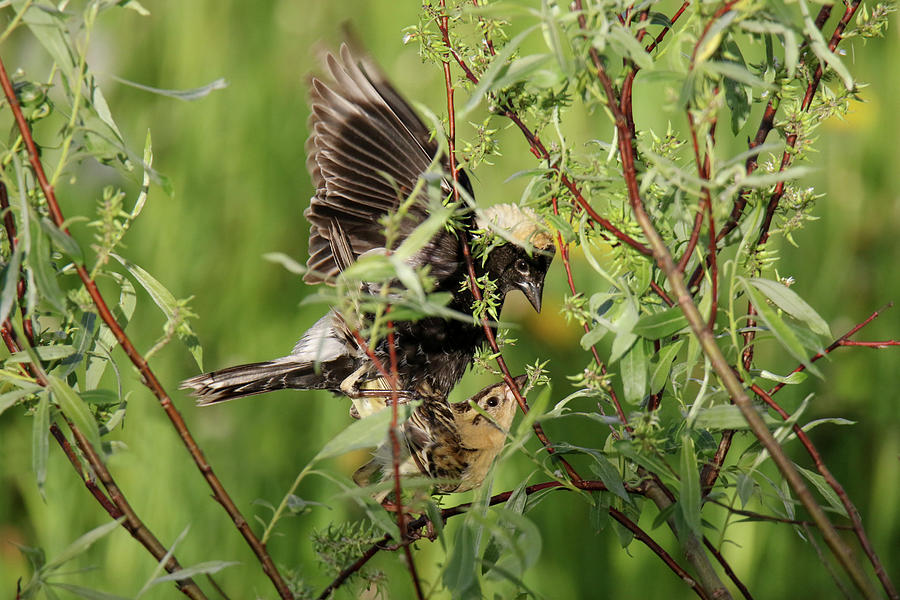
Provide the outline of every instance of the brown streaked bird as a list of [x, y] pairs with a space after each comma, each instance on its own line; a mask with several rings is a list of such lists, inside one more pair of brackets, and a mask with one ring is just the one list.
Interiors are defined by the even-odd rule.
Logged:
[[[369, 58], [354, 57], [346, 45], [342, 45], [339, 58], [329, 54], [325, 61], [331, 81], [312, 79], [307, 165], [317, 190], [304, 214], [311, 224], [308, 267], [304, 280], [309, 283], [333, 283], [336, 277], [363, 253], [388, 253], [382, 217], [395, 212], [428, 169], [439, 150], [426, 127]], [[384, 380], [338, 311], [331, 310], [305, 333], [289, 355], [269, 361], [236, 366], [190, 378], [182, 383], [204, 405], [279, 389], [322, 389], [347, 395], [356, 402], [374, 398], [377, 405], [384, 405]], [[468, 273], [458, 236], [474, 241], [478, 230], [492, 229], [506, 242], [492, 248], [484, 260], [475, 261], [476, 274], [494, 279], [501, 300], [512, 290], [521, 290], [536, 310], [540, 311], [544, 279], [554, 252], [553, 240], [535, 211], [508, 203], [465, 215], [462, 231], [441, 231], [406, 261], [412, 267], [427, 266], [437, 289], [452, 295], [448, 308], [471, 316], [474, 299], [466, 283]], [[486, 338], [480, 323], [433, 316], [394, 324], [399, 388], [403, 397], [428, 397], [444, 400], [462, 376]], [[427, 197], [422, 192], [412, 203], [399, 229], [399, 244], [428, 217]], [[385, 367], [390, 364], [387, 340], [382, 340], [372, 350]], [[464, 171], [459, 172], [460, 185], [471, 195], [471, 187]], [[450, 195], [451, 185], [446, 175], [441, 183], [444, 193]], [[371, 409], [357, 405], [360, 413]]]
[[[503, 381], [486, 387], [466, 401], [452, 403], [424, 401], [401, 427], [402, 437], [400, 446], [399, 469], [401, 477], [422, 476], [436, 480], [435, 490], [440, 493], [466, 492], [480, 486], [494, 461], [504, 446], [517, 406], [514, 394]], [[380, 474], [380, 480], [392, 479], [393, 454], [391, 440], [387, 440], [374, 451], [374, 458], [354, 472], [353, 480], [361, 487], [375, 483], [374, 477]], [[375, 495], [377, 500], [382, 501], [394, 490], [390, 489]], [[513, 379], [521, 389], [527, 378], [524, 374]], [[486, 417], [471, 406], [470, 401], [490, 417]]]

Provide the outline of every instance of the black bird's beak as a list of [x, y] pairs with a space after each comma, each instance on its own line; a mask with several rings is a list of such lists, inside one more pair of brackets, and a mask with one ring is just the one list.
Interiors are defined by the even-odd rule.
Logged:
[[521, 291], [522, 291], [537, 313], [540, 313], [542, 304], [543, 281], [541, 281], [536, 283], [531, 281], [523, 281], [517, 284], [517, 285]]

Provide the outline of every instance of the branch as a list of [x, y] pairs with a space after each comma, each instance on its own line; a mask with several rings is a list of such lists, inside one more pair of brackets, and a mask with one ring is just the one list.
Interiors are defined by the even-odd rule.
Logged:
[[[592, 221], [597, 223], [612, 235], [644, 256], [650, 256], [650, 251], [647, 246], [635, 240], [614, 225], [594, 210], [584, 197], [578, 187], [563, 170], [559, 163], [553, 163], [549, 152], [543, 144], [538, 135], [531, 131], [515, 110], [507, 106], [498, 106], [500, 113], [510, 119], [519, 129], [528, 142], [533, 155], [547, 162], [549, 167], [558, 174], [560, 181], [570, 192], [576, 201], [587, 213]], [[439, 21], [439, 26], [446, 46], [466, 76], [474, 85], [478, 85], [479, 80], [463, 59], [452, 46], [447, 28]], [[494, 94], [488, 94], [492, 99]]]
[[[459, 176], [455, 154], [455, 113], [454, 94], [449, 62], [443, 60], [443, 65], [448, 111], [448, 158], [453, 184], [454, 202], [460, 203], [459, 186]], [[523, 413], [527, 414], [529, 409], [526, 401], [511, 375], [499, 348], [486, 315], [480, 320], [491, 349], [497, 356], [496, 361], [502, 373], [504, 381], [512, 392]], [[465, 236], [459, 236], [461, 247], [468, 271], [470, 289], [476, 302], [480, 302], [482, 297], [478, 284], [470, 248]], [[555, 452], [540, 423], [535, 422], [532, 427], [537, 437], [552, 456]], [[448, 16], [444, 13], [438, 21], [445, 45], [454, 54], [449, 36]], [[556, 455], [572, 480], [580, 482], [581, 478], [565, 458]], [[442, 12], [445, 7], [445, 0], [440, 1]], [[470, 77], [475, 78], [469, 70]], [[461, 59], [456, 59], [461, 63]]]
[[[838, 496], [851, 521], [853, 530], [864, 552], [869, 559], [880, 582], [890, 598], [895, 599], [899, 596], [866, 534], [858, 511], [841, 485], [826, 466], [821, 456], [809, 438], [800, 426], [794, 423], [792, 429], [807, 451], [821, 475]], [[785, 411], [772, 399], [771, 395], [767, 393], [756, 384], [751, 384], [751, 390], [781, 416], [783, 420], [788, 420], [791, 416]]]
[[[211, 489], [215, 498], [224, 508], [249, 545], [282, 598], [289, 599], [294, 597], [265, 548], [259, 541], [207, 461], [172, 401], [142, 355], [137, 351], [112, 314], [93, 279], [89, 275], [83, 264], [75, 262], [75, 268], [96, 307], [101, 318], [113, 334], [120, 346], [140, 373], [144, 384], [154, 393]], [[54, 222], [65, 235], [70, 235], [52, 187], [47, 180], [30, 128], [25, 119], [2, 60], [0, 58], [0, 82], [28, 152], [29, 160], [42, 191]]]
[[[61, 415], [74, 435], [77, 443], [88, 463], [110, 493], [109, 498], [97, 486], [90, 475], [83, 470], [81, 463], [65, 436], [55, 423], [50, 425], [50, 432], [87, 488], [113, 520], [126, 516], [121, 525], [159, 561], [167, 556], [168, 551], [138, 517], [117, 486], [100, 458], [86, 439], [72, 422], [60, 411]], [[190, 577], [175, 582], [179, 590], [190, 598], [197, 600], [205, 600], [206, 596]], [[15, 339], [10, 322], [6, 320], [2, 328], [4, 340], [11, 354], [23, 350]], [[28, 366], [36, 382], [44, 388], [48, 384], [41, 366], [30, 363], [22, 363]], [[170, 574], [183, 569], [173, 554], [169, 554], [164, 567]], [[10, 238], [11, 246], [15, 245]]]
[[[645, 544], [666, 563], [669, 568], [702, 598], [707, 598], [698, 584], [674, 559], [645, 532], [623, 514], [615, 509], [610, 508], [610, 514], [635, 534], [635, 537]], [[371, 546], [359, 559], [343, 570], [338, 575], [323, 591], [318, 597], [319, 600], [325, 600], [352, 575], [358, 571], [381, 550], [386, 550], [391, 539], [391, 535], [385, 535], [382, 539]], [[588, 491], [604, 491], [608, 488], [600, 481], [582, 480], [577, 482], [564, 483], [557, 481], [544, 482], [526, 487], [523, 492], [528, 496], [539, 491], [551, 489], [568, 490], [571, 486]], [[470, 502], [441, 510], [441, 517], [444, 522], [449, 518], [464, 513], [472, 506]], [[424, 528], [431, 522], [427, 516], [423, 516], [408, 524], [407, 536]], [[487, 504], [492, 506], [507, 501], [514, 493], [511, 490], [491, 496]], [[638, 494], [645, 493], [639, 488], [635, 488], [626, 484], [626, 489], [629, 493]]]
[[392, 448], [392, 464], [394, 479], [394, 488], [398, 528], [408, 568], [418, 600], [424, 600], [424, 596], [409, 545], [406, 541], [406, 516], [403, 509], [402, 498], [402, 491], [399, 468], [400, 446], [398, 431], [398, 388], [397, 359], [394, 335], [393, 322], [389, 320], [387, 324], [388, 330], [387, 338], [391, 367], [391, 408], [392, 414], [389, 432]]
[[[651, 244], [654, 255], [661, 267], [671, 266], [671, 270], [663, 268], [668, 278], [671, 289], [675, 291], [679, 304], [683, 305], [680, 290], [684, 288], [684, 284], [662, 240], [651, 224], [643, 208], [638, 186], [632, 135], [626, 117], [622, 112], [610, 79], [605, 70], [595, 47], [591, 45], [589, 53], [607, 100], [607, 104], [613, 117], [616, 128], [621, 162], [630, 204], [637, 220]], [[696, 570], [704, 588], [715, 598], [731, 598], [730, 594], [712, 567], [697, 538], [691, 531], [680, 537], [686, 555]], [[578, 11], [578, 21], [581, 28], [586, 30], [586, 22], [582, 8], [582, 0], [575, 0], [574, 10]], [[655, 501], [662, 508], [663, 496], [659, 495]], [[669, 265], [663, 265], [661, 261], [662, 256], [668, 257]], [[711, 336], [704, 326], [704, 331]], [[665, 498], [670, 505], [671, 500]], [[677, 279], [678, 286], [673, 282]]]

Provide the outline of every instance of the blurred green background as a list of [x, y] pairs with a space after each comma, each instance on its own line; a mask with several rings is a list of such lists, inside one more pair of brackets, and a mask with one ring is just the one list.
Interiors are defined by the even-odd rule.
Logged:
[[[421, 63], [415, 47], [402, 45], [402, 28], [418, 20], [417, 2], [145, 2], [150, 18], [125, 9], [104, 14], [94, 34], [90, 59], [128, 144], [139, 152], [147, 129], [152, 130], [156, 167], [174, 182], [173, 198], [154, 186], [146, 209], [127, 237], [123, 254], [155, 275], [178, 297], [192, 296], [207, 369], [282, 356], [325, 307], [297, 305], [312, 290], [279, 266], [263, 260], [264, 252], [283, 252], [305, 263], [308, 226], [301, 216], [311, 194], [303, 147], [307, 134], [306, 78], [318, 70], [317, 49], [337, 47], [341, 23], [348, 21], [407, 98], [446, 113], [441, 70]], [[808, 179], [825, 196], [816, 211], [822, 219], [797, 236], [799, 250], [783, 244], [779, 273], [796, 277], [796, 289], [829, 321], [836, 336], [890, 300], [899, 300], [900, 162], [900, 31], [895, 14], [886, 40], [842, 45], [855, 77], [870, 84], [846, 120], [830, 122], [819, 130], [817, 173]], [[187, 351], [175, 341], [151, 362], [224, 484], [246, 517], [270, 515], [255, 499], [277, 504], [303, 465], [349, 421], [346, 402], [326, 394], [283, 392], [199, 410], [176, 387], [197, 368]], [[812, 381], [779, 397], [791, 409], [808, 393], [816, 394], [808, 417], [842, 416], [859, 422], [854, 428], [820, 427], [811, 436], [860, 510], [874, 544], [896, 580], [900, 576], [898, 350], [841, 349], [823, 366], [826, 382]], [[215, 501], [153, 397], [127, 367], [123, 373], [132, 391], [124, 430], [115, 434], [128, 448], [109, 458], [110, 469], [140, 516], [166, 545], [187, 526], [191, 528], [176, 552], [183, 566], [207, 560], [241, 561], [216, 577], [233, 598], [276, 597], [247, 546]], [[639, 542], [623, 552], [609, 528], [596, 536], [589, 523], [589, 507], [573, 496], [557, 492], [530, 514], [544, 535], [541, 560], [524, 578], [529, 587], [549, 598], [693, 597]], [[51, 557], [79, 535], [109, 519], [83, 487], [57, 447], [51, 446], [46, 502], [39, 497], [30, 467], [31, 421], [17, 408], [0, 416], [0, 594], [12, 595], [16, 580], [31, 573], [12, 542], [44, 548]], [[834, 597], [837, 593], [813, 551], [787, 526], [750, 523], [729, 528], [725, 554], [757, 598]], [[507, 360], [517, 372], [537, 356], [551, 359], [558, 399], [568, 392], [564, 377], [588, 359], [577, 346], [581, 332], [557, 313], [566, 287], [558, 259], [549, 273], [543, 313], [536, 317], [519, 294], [509, 299], [503, 317], [521, 325]], [[281, 568], [298, 571], [318, 591], [328, 582], [314, 560], [308, 534], [357, 511], [349, 501], [334, 501], [335, 485], [314, 476], [304, 481], [297, 495], [329, 505], [281, 523], [268, 548]], [[124, 530], [117, 530], [72, 565], [98, 568], [67, 580], [125, 596], [135, 595], [156, 563]], [[536, 165], [517, 131], [502, 132], [503, 156], [476, 174], [475, 193], [485, 203], [517, 200], [526, 180], [503, 183], [513, 173]], [[90, 214], [104, 184], [120, 180], [110, 169], [89, 166], [58, 190], [65, 215]], [[224, 76], [229, 87], [191, 104], [157, 96], [118, 84], [111, 75], [161, 88], [193, 88]], [[160, 335], [163, 318], [144, 294], [128, 332], [139, 348], [147, 350]], [[638, 77], [634, 102], [638, 124], [664, 129], [668, 116]], [[399, 554], [383, 553], [372, 564], [388, 572], [392, 599], [413, 596]], [[549, 437], [600, 441], [608, 432], [570, 418], [547, 426]], [[419, 542], [415, 554], [422, 578], [434, 583], [444, 556], [439, 544]], [[531, 471], [527, 460], [514, 456], [498, 469], [494, 491], [508, 490]], [[900, 309], [896, 308], [864, 330], [859, 339], [900, 338]], [[0, 48], [10, 71], [32, 59], [38, 51], [21, 35]], [[608, 122], [603, 115], [578, 115], [568, 126], [608, 138]], [[468, 374], [454, 396], [467, 396], [491, 381], [490, 377]], [[364, 457], [357, 453], [325, 465], [349, 475]], [[783, 373], [793, 366], [763, 353], [759, 365]], [[577, 250], [573, 259], [587, 291], [592, 286]], [[652, 534], [677, 555], [668, 531], [659, 527]], [[174, 589], [162, 584], [145, 597], [174, 598]], [[794, 443], [788, 448], [802, 466], [810, 462]], [[90, 233], [80, 223], [73, 230], [86, 244]], [[470, 496], [448, 497], [449, 506]], [[641, 525], [651, 528], [652, 514]]]

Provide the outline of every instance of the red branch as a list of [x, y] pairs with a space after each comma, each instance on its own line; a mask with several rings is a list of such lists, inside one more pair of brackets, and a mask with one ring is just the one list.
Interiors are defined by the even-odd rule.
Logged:
[[[455, 154], [455, 109], [453, 87], [449, 62], [443, 60], [443, 65], [448, 111], [448, 158], [453, 185], [454, 202], [460, 202], [457, 164]], [[527, 414], [529, 409], [526, 401], [510, 373], [496, 341], [494, 333], [489, 324], [487, 318], [483, 316], [481, 323], [491, 349], [497, 356], [496, 361], [501, 370], [505, 382], [512, 392], [523, 413]], [[460, 244], [468, 270], [470, 288], [476, 303], [483, 299], [477, 283], [477, 278], [474, 267], [474, 263], [468, 243], [464, 236], [460, 236]], [[550, 454], [556, 454], [540, 423], [535, 422], [532, 427], [537, 437]], [[438, 22], [446, 47], [454, 54], [449, 36], [448, 16], [443, 15]], [[564, 458], [556, 456], [574, 482], [582, 479]], [[441, 0], [441, 7], [444, 8], [445, 1]], [[476, 76], [467, 71], [472, 79]]]
[[[401, 537], [401, 542], [406, 542], [406, 516], [403, 509], [402, 498], [402, 491], [399, 468], [400, 445], [398, 433], [398, 392], [397, 385], [398, 381], [397, 360], [393, 324], [392, 320], [387, 322], [388, 332], [387, 337], [391, 367], [391, 381], [392, 415], [389, 433], [392, 446], [392, 464], [394, 479], [394, 488], [398, 527]], [[408, 543], [402, 543], [408, 568], [418, 600], [425, 600], [410, 548]]]
[[[215, 498], [224, 508], [249, 545], [282, 598], [289, 599], [293, 597], [291, 592], [268, 553], [248, 524], [213, 471], [169, 396], [143, 357], [135, 348], [109, 309], [96, 284], [91, 278], [83, 264], [75, 262], [75, 267], [78, 275], [88, 292], [101, 318], [113, 334], [120, 346], [140, 373], [144, 384], [154, 393], [211, 489]], [[30, 128], [23, 114], [4, 65], [0, 58], [0, 82], [28, 152], [31, 165], [41, 188], [54, 223], [67, 235], [69, 234], [54, 191], [46, 177]]]
[[[838, 496], [851, 521], [854, 532], [863, 550], [869, 559], [878, 578], [890, 598], [897, 599], [898, 595], [879, 558], [866, 534], [858, 511], [843, 488], [824, 463], [821, 456], [809, 438], [800, 426], [794, 423], [792, 429], [812, 459], [818, 471]], [[756, 384], [751, 384], [750, 389], [786, 421], [791, 417], [778, 403], [772, 399], [771, 395]]]

